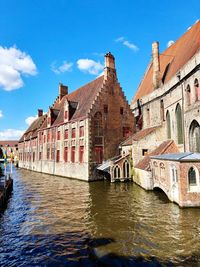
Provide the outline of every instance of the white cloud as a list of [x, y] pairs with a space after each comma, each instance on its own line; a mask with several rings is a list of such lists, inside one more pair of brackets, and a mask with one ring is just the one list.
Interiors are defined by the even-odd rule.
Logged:
[[31, 116], [26, 118], [25, 121], [27, 125], [28, 123], [29, 127], [35, 119], [37, 119], [38, 116], [37, 115], [35, 116]]
[[54, 73], [58, 74], [66, 72], [72, 71], [72, 69], [73, 63], [71, 62], [63, 61], [62, 65], [61, 65], [58, 67], [56, 67], [56, 62], [53, 62], [51, 65], [51, 69]]
[[119, 42], [122, 43], [122, 44], [135, 52], [137, 52], [139, 49], [136, 45], [127, 40], [123, 37], [120, 37], [116, 39], [115, 42]]
[[99, 75], [102, 71], [104, 67], [101, 63], [90, 59], [80, 59], [77, 61], [77, 65], [78, 69], [84, 72], [94, 75]]
[[3, 113], [0, 109], [0, 118], [4, 117], [3, 116]]
[[34, 63], [31, 57], [27, 54], [16, 48], [15, 46], [8, 48], [0, 46], [0, 85], [4, 90], [9, 91], [22, 87], [24, 84], [21, 76], [24, 74], [31, 75], [36, 75], [37, 73], [36, 65]]
[[0, 131], [0, 140], [19, 140], [22, 135], [23, 135], [24, 131], [25, 130], [10, 129], [6, 129], [2, 131]]
[[171, 40], [167, 42], [167, 47], [169, 47], [173, 44], [175, 43], [173, 42], [175, 41]]

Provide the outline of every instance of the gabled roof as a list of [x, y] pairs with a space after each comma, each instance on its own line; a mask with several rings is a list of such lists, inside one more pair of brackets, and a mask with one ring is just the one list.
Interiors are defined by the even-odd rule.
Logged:
[[[71, 119], [72, 120], [78, 119], [87, 116], [87, 115], [92, 104], [97, 94], [102, 87], [103, 85], [104, 77], [103, 75], [83, 86], [71, 93], [67, 95], [62, 98], [59, 104], [57, 103], [59, 102], [55, 101], [56, 105], [56, 109], [60, 111], [53, 125], [57, 125], [63, 122], [64, 122], [64, 104], [66, 100], [73, 106], [71, 107], [76, 107], [76, 109]], [[44, 129], [47, 124], [45, 121], [42, 126]]]
[[[161, 76], [164, 80], [163, 81], [164, 84], [170, 80], [195, 54], [200, 48], [200, 21], [198, 21], [184, 34], [173, 44], [164, 51], [160, 56], [160, 68]], [[139, 99], [146, 95], [150, 94], [154, 90], [152, 80], [153, 82], [153, 77], [152, 62], [150, 62], [146, 72], [143, 79], [140, 84], [134, 97], [131, 103], [135, 103]]]
[[155, 131], [160, 127], [158, 126], [154, 126], [156, 127], [152, 127], [141, 130], [139, 132], [135, 133], [127, 138], [127, 139], [120, 144], [120, 146], [128, 146], [132, 145], [134, 141], [138, 141], [144, 138]]
[[144, 170], [148, 170], [151, 157], [151, 156], [164, 154], [169, 155], [166, 153], [170, 153], [175, 152], [173, 153], [179, 152], [178, 148], [174, 142], [173, 140], [169, 140], [165, 141], [161, 144], [154, 150], [151, 152], [136, 164], [135, 167], [136, 168]]
[[43, 115], [35, 119], [33, 122], [22, 136], [19, 141], [19, 142], [23, 142], [24, 140], [24, 136], [26, 140], [28, 140], [31, 138], [29, 137], [34, 138], [37, 136], [37, 130], [40, 128], [44, 121], [47, 116], [46, 114], [44, 115]]

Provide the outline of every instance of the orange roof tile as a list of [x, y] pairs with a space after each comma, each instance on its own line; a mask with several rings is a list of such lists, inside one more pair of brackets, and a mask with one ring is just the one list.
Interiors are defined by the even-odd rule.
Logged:
[[[162, 53], [160, 55], [160, 67], [161, 77], [164, 78], [164, 84], [170, 80], [179, 70], [182, 67], [191, 59], [200, 48], [200, 21], [198, 21], [173, 44], [169, 47]], [[153, 92], [153, 82], [152, 61], [151, 61], [143, 78], [131, 103], [135, 103], [137, 100], [150, 93]]]
[[179, 149], [178, 148], [174, 142], [173, 140], [166, 140], [161, 144], [154, 150], [151, 152], [136, 164], [134, 167], [139, 169], [148, 170], [150, 161], [150, 156], [165, 154], [172, 153], [179, 153]]

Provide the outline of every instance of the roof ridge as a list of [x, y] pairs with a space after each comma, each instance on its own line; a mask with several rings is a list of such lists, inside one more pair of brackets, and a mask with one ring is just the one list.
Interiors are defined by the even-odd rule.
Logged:
[[67, 97], [71, 96], [73, 94], [79, 90], [80, 90], [85, 87], [93, 83], [99, 79], [100, 81], [100, 77], [102, 79], [104, 75], [102, 75], [93, 80], [78, 88], [74, 90], [74, 91], [67, 95]]

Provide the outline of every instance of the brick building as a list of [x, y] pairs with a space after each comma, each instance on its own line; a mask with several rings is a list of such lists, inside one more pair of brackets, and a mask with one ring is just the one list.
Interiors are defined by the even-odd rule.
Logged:
[[[166, 145], [168, 147], [164, 153], [183, 153], [200, 152], [200, 50], [200, 21], [198, 21], [174, 43], [161, 53], [159, 51], [159, 43], [155, 41], [152, 45], [152, 58], [149, 64], [142, 80], [131, 103], [131, 108], [135, 117], [136, 131], [131, 137], [122, 144], [122, 153], [126, 152], [128, 147], [131, 151], [133, 160], [134, 170], [133, 180], [146, 189], [153, 189], [155, 176], [153, 167], [150, 163], [150, 155], [160, 155], [159, 149]], [[200, 190], [195, 191], [196, 199], [190, 194], [183, 193], [182, 189], [180, 189], [180, 197], [178, 201], [167, 193], [170, 199], [182, 206], [200, 205]], [[187, 171], [183, 171], [187, 163], [180, 164], [179, 178], [180, 188], [182, 188], [188, 179]], [[165, 168], [165, 177], [170, 184], [170, 168]], [[199, 184], [199, 176], [196, 174], [197, 184]], [[115, 163], [114, 168], [118, 165]]]
[[[200, 118], [199, 114], [200, 110], [200, 88], [199, 84], [200, 78], [200, 21], [197, 21], [193, 26], [178, 39], [175, 43], [170, 46], [163, 52], [159, 54], [159, 46], [158, 42], [154, 42], [152, 46], [152, 58], [148, 67], [133, 99], [131, 105], [136, 121], [137, 130], [146, 129], [155, 127], [155, 133], [159, 130], [159, 137], [161, 141], [169, 139], [173, 139], [181, 152], [187, 151], [200, 152]], [[149, 143], [152, 144], [153, 140], [150, 138]], [[141, 145], [141, 150], [143, 149], [143, 145]]]
[[134, 132], [134, 118], [128, 103], [117, 79], [114, 56], [110, 53], [105, 54], [105, 65], [104, 74], [98, 78], [69, 94], [67, 86], [59, 84], [59, 94], [55, 101], [46, 114], [44, 115], [42, 110], [38, 110], [38, 117], [27, 130], [21, 138], [19, 142], [19, 167], [26, 168], [31, 170], [89, 181], [101, 178], [96, 174], [96, 167], [104, 161], [118, 154], [118, 145]]
[[151, 166], [153, 177], [153, 188], [159, 187], [164, 191], [170, 200], [175, 202], [181, 206], [181, 207], [200, 206], [200, 181], [199, 177], [200, 167], [200, 153], [184, 152], [186, 153], [170, 154], [165, 154], [151, 157]]

